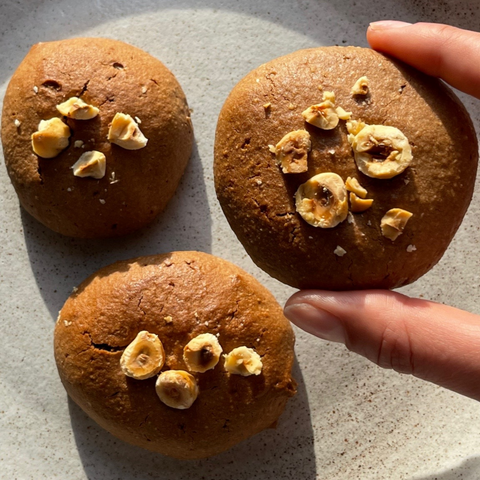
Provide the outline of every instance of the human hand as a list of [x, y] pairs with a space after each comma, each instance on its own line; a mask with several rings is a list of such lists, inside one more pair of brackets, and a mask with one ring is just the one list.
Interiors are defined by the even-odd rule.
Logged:
[[[398, 293], [380, 290], [345, 292], [335, 292], [316, 290], [305, 290], [294, 294], [286, 303], [285, 314], [293, 323], [306, 331], [326, 340], [344, 343], [349, 350], [362, 355], [380, 366], [416, 376], [480, 401], [480, 316], [447, 306], [420, 299], [412, 299]], [[420, 23], [412, 25], [399, 22], [377, 22], [370, 25], [366, 37], [373, 48], [403, 61], [430, 75], [437, 76], [465, 92], [480, 98], [480, 33], [471, 32], [444, 25]]]

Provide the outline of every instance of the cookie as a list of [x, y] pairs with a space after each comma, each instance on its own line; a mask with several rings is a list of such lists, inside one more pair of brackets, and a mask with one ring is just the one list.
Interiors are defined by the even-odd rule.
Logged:
[[460, 225], [472, 196], [478, 159], [477, 139], [470, 118], [459, 100], [445, 84], [372, 50], [355, 47], [325, 47], [299, 51], [264, 64], [250, 73], [232, 90], [220, 113], [215, 138], [215, 183], [217, 195], [228, 222], [255, 263], [276, 279], [297, 288], [319, 288], [335, 290], [400, 287], [416, 280], [439, 261]]
[[54, 349], [59, 375], [70, 397], [92, 418], [108, 431], [125, 441], [176, 458], [201, 458], [216, 454], [276, 423], [288, 400], [297, 390], [291, 372], [294, 355], [294, 337], [292, 329], [272, 295], [251, 276], [227, 261], [200, 252], [176, 252], [119, 262], [103, 268], [84, 281], [69, 298], [60, 312], [55, 328]]
[[192, 151], [193, 133], [189, 110], [183, 91], [172, 73], [158, 60], [140, 49], [119, 41], [100, 38], [77, 38], [34, 45], [16, 70], [9, 84], [4, 98], [1, 133], [6, 167], [21, 204], [32, 216], [54, 231], [73, 237], [107, 237], [128, 234], [150, 223], [164, 208], [175, 192]]

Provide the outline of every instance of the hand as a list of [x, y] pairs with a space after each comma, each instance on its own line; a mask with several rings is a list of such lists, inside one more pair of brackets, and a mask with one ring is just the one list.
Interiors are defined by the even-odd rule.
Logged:
[[[293, 323], [308, 332], [326, 340], [344, 343], [348, 349], [362, 355], [382, 367], [389, 368], [427, 380], [465, 395], [480, 400], [480, 316], [429, 301], [409, 298], [398, 293], [380, 290], [345, 292], [334, 292], [315, 290], [305, 290], [294, 294], [286, 303], [285, 314]], [[480, 33], [471, 32], [444, 25], [428, 24], [409, 24], [388, 21], [372, 23], [367, 32], [368, 43], [375, 49], [397, 58], [431, 75], [440, 77], [455, 87], [480, 98]]]

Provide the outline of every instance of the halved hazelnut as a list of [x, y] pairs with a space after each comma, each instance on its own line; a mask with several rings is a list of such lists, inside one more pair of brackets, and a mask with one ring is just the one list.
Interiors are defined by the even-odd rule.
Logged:
[[155, 387], [157, 395], [164, 404], [172, 408], [181, 409], [186, 409], [190, 408], [198, 396], [199, 390], [196, 379], [190, 373], [180, 370], [168, 370], [161, 373], [157, 379]]
[[300, 173], [308, 171], [308, 154], [311, 149], [311, 145], [310, 134], [304, 130], [297, 130], [286, 134], [277, 144], [275, 148], [276, 157], [282, 169], [282, 173]]
[[350, 210], [355, 213], [363, 212], [372, 206], [374, 200], [372, 199], [363, 199], [358, 197], [355, 193], [351, 192], [350, 195]]
[[129, 114], [117, 113], [114, 117], [108, 131], [108, 141], [128, 150], [137, 150], [145, 147], [148, 141], [140, 130], [139, 126]]
[[91, 177], [96, 179], [100, 179], [105, 176], [106, 168], [106, 158], [104, 154], [98, 151], [90, 151], [83, 153], [77, 161], [72, 167], [74, 175], [78, 177]]
[[183, 354], [184, 361], [190, 371], [202, 373], [215, 367], [219, 360], [223, 350], [218, 341], [218, 339], [215, 335], [208, 333], [201, 334], [194, 338], [184, 347]]
[[300, 186], [297, 191], [295, 197], [296, 210], [306, 222], [315, 227], [328, 228], [333, 228], [346, 219], [348, 212], [348, 206], [347, 193], [344, 182], [340, 176], [334, 173], [329, 172], [316, 175]]
[[352, 96], [359, 95], [367, 95], [369, 90], [369, 81], [367, 77], [365, 76], [361, 76], [355, 83], [351, 90], [351, 94]]
[[313, 105], [302, 112], [302, 115], [307, 123], [309, 123], [319, 128], [326, 130], [331, 130], [337, 126], [339, 122], [339, 118], [335, 108], [335, 96], [333, 92], [323, 92], [323, 102], [319, 104]]
[[362, 198], [366, 198], [367, 194], [368, 193], [366, 189], [359, 184], [358, 180], [354, 177], [347, 177], [345, 184], [347, 190], [354, 193], [358, 196]]
[[408, 221], [412, 217], [412, 213], [402, 209], [398, 208], [393, 208], [386, 212], [384, 216], [381, 220], [381, 228], [383, 236], [393, 241], [397, 239], [398, 236], [402, 234], [405, 227]]
[[43, 158], [52, 158], [56, 156], [69, 145], [70, 128], [59, 118], [53, 118], [48, 120], [41, 120], [38, 126], [38, 130], [31, 136], [33, 152]]
[[122, 355], [120, 361], [121, 370], [127, 376], [140, 380], [148, 379], [157, 374], [163, 366], [165, 361], [165, 354], [163, 345], [157, 335], [142, 330], [131, 343], [127, 346]]
[[261, 373], [263, 366], [261, 358], [256, 351], [245, 346], [234, 348], [228, 355], [225, 355], [225, 361], [224, 366], [227, 371], [232, 374], [238, 374], [243, 376], [258, 375]]
[[355, 160], [360, 171], [366, 175], [374, 178], [387, 179], [391, 178], [401, 173], [408, 167], [411, 162], [412, 158], [411, 148], [407, 138], [399, 129], [390, 126], [376, 125], [367, 125], [359, 131], [351, 141], [354, 154]]
[[77, 97], [71, 97], [66, 101], [56, 106], [57, 110], [63, 115], [73, 119], [82, 120], [88, 120], [93, 118], [97, 116], [100, 110], [96, 107], [88, 104], [81, 99]]

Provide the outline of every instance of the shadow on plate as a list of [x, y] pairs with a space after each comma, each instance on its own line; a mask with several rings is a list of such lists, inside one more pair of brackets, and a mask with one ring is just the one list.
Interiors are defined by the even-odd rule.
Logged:
[[446, 471], [439, 473], [429, 475], [425, 476], [417, 477], [412, 478], [412, 480], [456, 480], [460, 479], [465, 480], [478, 480], [479, 476], [480, 468], [480, 457], [476, 456], [467, 459], [463, 461], [457, 466]]
[[40, 292], [53, 320], [57, 318], [58, 312], [74, 287], [101, 267], [119, 260], [177, 250], [199, 250], [209, 253], [211, 249], [211, 219], [202, 164], [195, 144], [192, 155], [176, 193], [165, 209], [151, 225], [128, 236], [111, 239], [78, 239], [65, 237], [50, 230], [38, 222], [22, 209], [21, 213], [26, 247], [32, 271]]
[[202, 460], [181, 461], [135, 447], [119, 440], [100, 427], [83, 412], [73, 401], [69, 399], [70, 416], [76, 444], [86, 476], [90, 480], [109, 480], [137, 478], [152, 478], [174, 480], [189, 480], [193, 478], [226, 479], [285, 479], [298, 478], [304, 480], [315, 480], [316, 474], [313, 432], [307, 394], [301, 371], [296, 361], [293, 370], [293, 375], [298, 383], [298, 394], [289, 401], [276, 429], [268, 429], [245, 441], [225, 452], [210, 458]]

